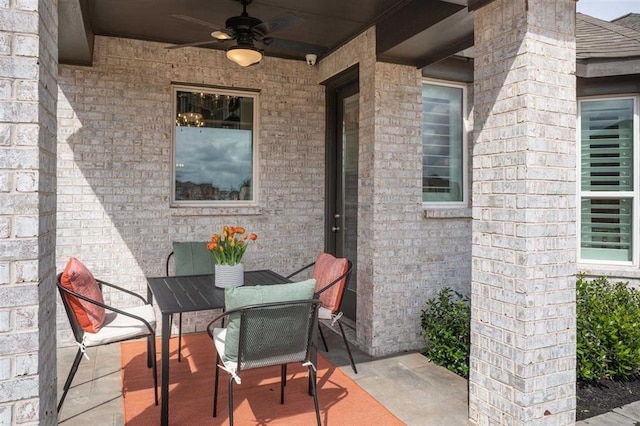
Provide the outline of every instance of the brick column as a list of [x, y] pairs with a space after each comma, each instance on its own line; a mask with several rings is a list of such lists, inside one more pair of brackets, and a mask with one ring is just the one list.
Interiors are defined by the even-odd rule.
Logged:
[[472, 331], [470, 387], [470, 419], [479, 425], [573, 424], [575, 416], [575, 368], [576, 328], [575, 324], [576, 190], [575, 126], [576, 120], [575, 57], [575, 0], [497, 0], [474, 12], [475, 38], [475, 140], [473, 156]]
[[0, 2], [0, 15], [2, 19], [0, 38], [0, 425], [32, 424], [57, 425], [56, 402], [56, 364], [55, 233], [56, 201], [55, 189], [56, 159], [57, 37], [57, 1], [40, 0], [33, 2]]

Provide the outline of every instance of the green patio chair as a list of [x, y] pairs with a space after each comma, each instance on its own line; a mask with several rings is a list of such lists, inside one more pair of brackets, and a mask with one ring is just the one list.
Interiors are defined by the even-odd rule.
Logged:
[[[280, 403], [284, 405], [284, 390], [286, 386], [286, 367], [288, 363], [300, 362], [308, 368], [310, 392], [313, 397], [317, 424], [321, 425], [316, 382], [316, 368], [314, 364], [313, 331], [317, 321], [317, 310], [321, 302], [317, 299], [273, 302], [251, 305], [229, 310], [216, 318], [207, 326], [207, 331], [215, 346], [217, 355], [214, 390], [213, 417], [217, 417], [217, 405], [219, 374], [220, 368], [229, 374], [228, 390], [229, 400], [229, 424], [233, 426], [233, 383], [241, 384], [242, 371], [252, 369], [280, 365], [281, 369]], [[218, 328], [214, 326], [216, 322], [227, 317], [229, 321], [227, 328]]]
[[[173, 242], [173, 251], [168, 255], [166, 263], [166, 276], [170, 275], [170, 267], [171, 261], [173, 258], [173, 275], [177, 276], [214, 274], [215, 260], [212, 254], [206, 248], [208, 242], [192, 241], [189, 242]], [[181, 361], [182, 312], [178, 317], [178, 360]]]

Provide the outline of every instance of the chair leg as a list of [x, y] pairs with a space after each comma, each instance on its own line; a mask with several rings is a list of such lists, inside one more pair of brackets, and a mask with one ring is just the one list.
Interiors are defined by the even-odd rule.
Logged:
[[213, 417], [217, 417], [217, 407], [218, 391], [219, 369], [219, 362], [221, 362], [218, 355], [216, 355], [216, 363], [215, 372], [214, 391], [213, 412]]
[[343, 327], [340, 321], [337, 321], [338, 324], [343, 338], [344, 343], [346, 347], [351, 364], [353, 370], [356, 375], [358, 373], [353, 358], [348, 341], [347, 341]]
[[179, 320], [178, 331], [178, 361], [181, 362], [181, 347], [182, 327], [182, 313], [179, 313], [178, 322]]
[[323, 344], [324, 344], [325, 352], [326, 352], [330, 351], [328, 349], [327, 343], [324, 336], [320, 323], [319, 321], [318, 323], [318, 327], [319, 333], [321, 337]]
[[153, 371], [154, 387], [155, 405], [158, 406], [158, 390], [157, 367], [156, 351], [155, 342], [155, 335], [150, 335], [148, 338], [148, 358], [151, 357]]
[[233, 426], [233, 384], [234, 380], [232, 375], [231, 377], [230, 375], [228, 388], [229, 398], [229, 422], [230, 426]]
[[[152, 369], [153, 365], [152, 350], [152, 339], [150, 335], [147, 339], [147, 367]], [[154, 356], [156, 352], [153, 352]]]
[[73, 379], [77, 371], [79, 365], [81, 361], [83, 354], [82, 349], [78, 349], [70, 371], [63, 388], [63, 393], [57, 407], [57, 412], [60, 412], [62, 406]]
[[287, 384], [286, 376], [287, 374], [287, 364], [283, 364], [282, 366], [284, 370], [283, 373], [283, 383], [285, 387]]
[[317, 426], [321, 426], [321, 420], [317, 395], [316, 377], [316, 373], [313, 366], [309, 364], [309, 372], [310, 382], [312, 389], [312, 393], [314, 401], [314, 406], [316, 414]]
[[284, 404], [284, 389], [286, 382], [286, 364], [282, 364], [281, 367], [281, 404]]

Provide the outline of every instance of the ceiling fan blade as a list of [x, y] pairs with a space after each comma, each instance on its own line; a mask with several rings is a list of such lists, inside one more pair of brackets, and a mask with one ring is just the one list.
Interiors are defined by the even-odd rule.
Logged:
[[307, 54], [312, 53], [317, 55], [321, 55], [327, 52], [328, 50], [325, 46], [318, 45], [297, 41], [274, 38], [269, 37], [270, 42], [264, 43], [273, 48], [288, 51]]
[[275, 32], [285, 30], [293, 27], [299, 25], [304, 22], [303, 18], [294, 14], [295, 13], [287, 12], [277, 16], [268, 21], [266, 24], [261, 24], [259, 27], [262, 25], [266, 25], [266, 32], [263, 32], [263, 34], [271, 34]]
[[175, 14], [171, 14], [170, 16], [190, 22], [216, 30], [221, 30], [221, 28], [220, 27], [208, 22], [192, 17], [187, 15]]
[[221, 40], [214, 39], [210, 39], [212, 40], [196, 42], [181, 44], [166, 46], [165, 49], [171, 50], [186, 47], [191, 47], [204, 46], [210, 44], [218, 43]]

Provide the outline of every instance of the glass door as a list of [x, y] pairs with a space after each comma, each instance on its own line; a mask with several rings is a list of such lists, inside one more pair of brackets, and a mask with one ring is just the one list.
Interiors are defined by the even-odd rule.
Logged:
[[359, 99], [358, 68], [356, 67], [326, 83], [327, 107], [327, 151], [326, 174], [327, 178], [326, 221], [326, 251], [340, 257], [345, 257], [353, 263], [353, 269], [342, 302], [341, 309], [347, 319], [355, 326], [357, 298], [357, 264], [358, 192], [358, 167]]

